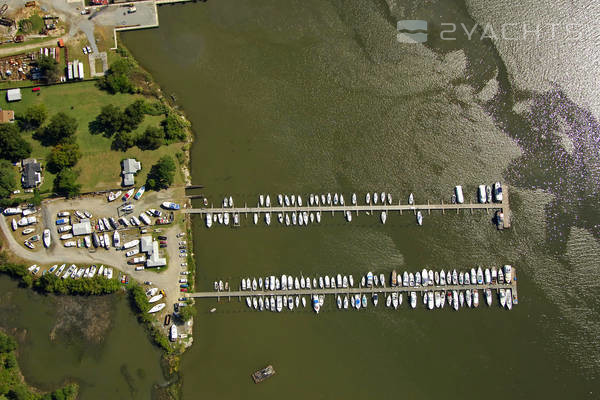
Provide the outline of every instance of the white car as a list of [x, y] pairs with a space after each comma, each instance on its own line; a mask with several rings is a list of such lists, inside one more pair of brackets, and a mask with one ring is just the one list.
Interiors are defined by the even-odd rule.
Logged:
[[183, 262], [182, 264], [181, 262], [181, 266], [187, 266], [187, 262]]
[[66, 211], [62, 211], [64, 212], [60, 212], [56, 215], [59, 217], [66, 217], [70, 215], [70, 212]]
[[88, 48], [84, 47], [82, 49], [84, 55], [87, 55], [88, 54], [87, 49]]

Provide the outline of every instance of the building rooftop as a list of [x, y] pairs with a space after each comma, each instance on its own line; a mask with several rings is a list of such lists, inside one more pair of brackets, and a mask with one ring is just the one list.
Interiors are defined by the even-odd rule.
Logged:
[[92, 229], [91, 224], [89, 219], [84, 219], [77, 223], [73, 224], [73, 226], [72, 231], [74, 236], [88, 235], [92, 233]]
[[141, 168], [141, 166], [140, 162], [135, 159], [126, 159], [122, 161], [122, 173], [125, 174], [134, 174], [138, 172]]
[[152, 254], [149, 254], [149, 257], [146, 262], [146, 267], [156, 267], [165, 266], [166, 264], [166, 259], [164, 258], [159, 257], [159, 245], [157, 241], [153, 241], [152, 243], [153, 251], [152, 249]]
[[152, 254], [153, 250], [153, 240], [152, 236], [142, 236], [140, 239], [140, 251], [148, 254], [149, 257]]
[[37, 186], [41, 183], [41, 165], [34, 159], [26, 159], [22, 160], [22, 164], [23, 168], [21, 181], [24, 188], [33, 188]]
[[7, 101], [11, 102], [12, 101], [20, 101], [22, 98], [21, 94], [21, 90], [18, 88], [14, 89], [11, 89], [7, 90], [7, 95], [6, 93], [7, 99]]
[[0, 110], [0, 123], [5, 123], [14, 122], [14, 111], [12, 110]]

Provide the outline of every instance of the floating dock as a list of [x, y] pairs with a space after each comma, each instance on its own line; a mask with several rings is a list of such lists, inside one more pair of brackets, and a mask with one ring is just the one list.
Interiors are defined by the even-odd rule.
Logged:
[[513, 277], [511, 283], [500, 283], [460, 285], [434, 285], [424, 286], [366, 287], [330, 288], [323, 288], [275, 290], [255, 290], [217, 291], [186, 293], [182, 293], [185, 297], [200, 298], [217, 298], [215, 299], [236, 297], [240, 298], [245, 297], [251, 297], [291, 295], [352, 295], [356, 294], [393, 293], [425, 292], [434, 291], [451, 291], [455, 290], [460, 291], [468, 289], [474, 290], [493, 289], [491, 290], [506, 289], [511, 289], [513, 300], [513, 304], [518, 304], [517, 277], [517, 271], [513, 266], [512, 271]]
[[504, 215], [504, 224], [503, 228], [510, 228], [510, 207], [508, 189], [508, 184], [503, 187], [503, 202], [494, 203], [446, 203], [442, 202], [435, 204], [428, 202], [425, 204], [403, 204], [399, 200], [397, 204], [375, 204], [353, 205], [349, 204], [343, 205], [318, 205], [313, 206], [307, 205], [301, 206], [295, 205], [285, 206], [277, 205], [269, 207], [251, 206], [245, 205], [242, 207], [222, 207], [190, 208], [181, 210], [185, 213], [192, 214], [217, 214], [226, 213], [243, 215], [254, 214], [266, 214], [310, 212], [333, 213], [338, 212], [343, 214], [347, 211], [357, 214], [361, 212], [369, 213], [382, 212], [384, 211], [388, 213], [397, 212], [401, 215], [405, 212], [416, 214], [419, 210], [429, 214], [433, 211], [440, 211], [444, 214], [449, 211], [458, 213], [468, 211], [472, 213], [476, 210], [480, 210], [486, 212], [500, 210]]

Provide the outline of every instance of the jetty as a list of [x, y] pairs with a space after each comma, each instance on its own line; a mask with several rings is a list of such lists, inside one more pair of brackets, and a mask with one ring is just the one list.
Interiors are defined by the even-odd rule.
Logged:
[[433, 291], [451, 291], [455, 290], [460, 291], [468, 289], [475, 290], [480, 290], [489, 289], [493, 290], [504, 289], [511, 289], [514, 304], [518, 304], [517, 277], [517, 270], [512, 268], [513, 277], [510, 283], [493, 283], [452, 285], [402, 286], [386, 286], [370, 287], [364, 286], [341, 288], [318, 288], [266, 290], [254, 290], [214, 291], [202, 292], [182, 293], [185, 297], [198, 298], [235, 298], [263, 296], [300, 295], [339, 295], [370, 294], [379, 293], [383, 294], [392, 293], [426, 292]]
[[384, 212], [390, 213], [397, 212], [401, 215], [405, 212], [416, 214], [419, 211], [425, 212], [430, 215], [432, 211], [441, 211], [443, 215], [447, 212], [456, 212], [454, 213], [479, 211], [490, 212], [501, 211], [504, 216], [504, 220], [502, 228], [511, 228], [510, 208], [508, 185], [503, 186], [503, 202], [479, 203], [445, 203], [443, 200], [438, 203], [433, 203], [429, 202], [422, 204], [403, 204], [399, 199], [397, 203], [391, 204], [374, 203], [359, 205], [348, 204], [342, 205], [305, 205], [301, 206], [295, 205], [274, 205], [270, 207], [250, 206], [246, 204], [242, 207], [216, 207], [190, 208], [182, 210], [184, 213], [193, 214], [209, 214], [213, 215], [226, 213], [244, 215], [248, 218], [248, 214], [299, 213], [303, 212], [340, 213], [351, 212], [358, 215], [361, 212], [367, 213]]

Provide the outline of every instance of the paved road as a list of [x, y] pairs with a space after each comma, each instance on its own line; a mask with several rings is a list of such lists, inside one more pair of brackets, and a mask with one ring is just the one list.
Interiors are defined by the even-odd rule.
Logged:
[[25, 44], [21, 46], [15, 47], [10, 47], [0, 48], [0, 56], [5, 56], [13, 54], [17, 54], [25, 52], [29, 50], [39, 49], [41, 47], [55, 47], [59, 38], [53, 38], [46, 41], [40, 42], [33, 44]]

